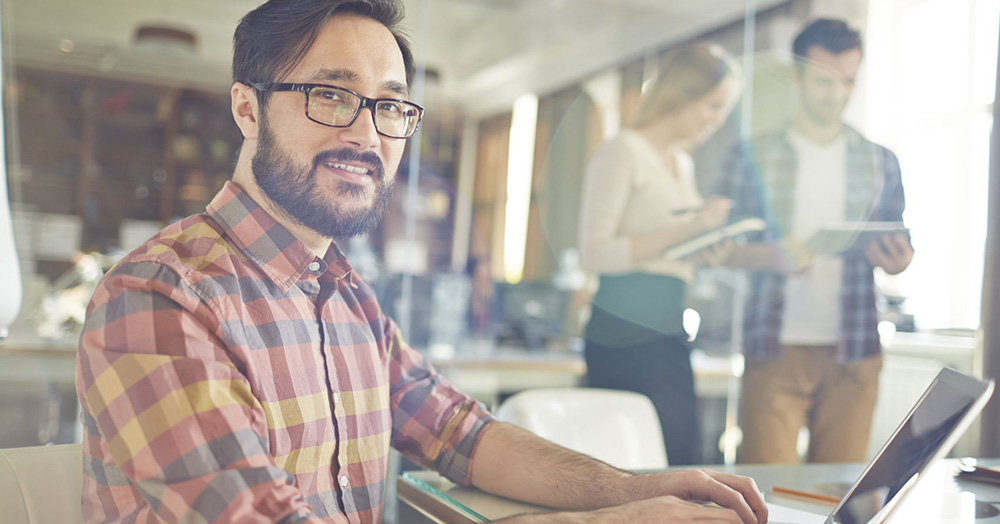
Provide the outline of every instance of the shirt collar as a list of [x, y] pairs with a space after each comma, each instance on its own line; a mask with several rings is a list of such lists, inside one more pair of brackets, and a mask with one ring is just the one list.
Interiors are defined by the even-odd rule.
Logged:
[[342, 251], [334, 242], [323, 258], [316, 257], [306, 246], [276, 220], [235, 183], [228, 181], [206, 208], [208, 215], [220, 225], [224, 232], [239, 250], [262, 269], [272, 280], [286, 291], [308, 272], [318, 277], [328, 274], [337, 279], [345, 279], [353, 286], [353, 271]]

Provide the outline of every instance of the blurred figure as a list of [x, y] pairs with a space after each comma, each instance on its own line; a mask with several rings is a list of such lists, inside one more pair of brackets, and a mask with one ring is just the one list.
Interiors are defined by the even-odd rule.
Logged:
[[875, 306], [873, 268], [880, 267], [894, 275], [908, 267], [914, 252], [907, 235], [886, 235], [868, 245], [857, 246], [835, 255], [817, 256], [804, 243], [824, 223], [880, 221], [902, 222], [904, 199], [898, 161], [892, 152], [871, 142], [840, 119], [852, 93], [862, 58], [861, 35], [841, 20], [819, 19], [807, 26], [794, 40], [795, 76], [800, 94], [800, 105], [787, 128], [742, 145], [725, 165], [718, 192], [734, 199], [736, 212], [764, 217], [770, 225], [758, 243], [735, 248], [726, 264], [751, 270], [751, 285], [744, 326], [746, 368], [742, 384], [740, 423], [745, 436], [737, 458], [744, 463], [797, 463], [796, 442], [801, 426], [810, 428], [809, 462], [857, 462], [865, 460], [882, 361]]
[[469, 314], [469, 328], [471, 335], [479, 337], [493, 337], [499, 309], [496, 296], [496, 286], [490, 273], [489, 263], [487, 259], [469, 255], [466, 272], [471, 281], [471, 290]]
[[665, 56], [660, 74], [640, 100], [638, 117], [620, 135], [601, 146], [588, 164], [581, 214], [580, 245], [584, 269], [601, 275], [586, 333], [585, 353], [589, 386], [634, 391], [647, 395], [658, 410], [670, 465], [698, 464], [699, 428], [688, 337], [682, 325], [687, 283], [692, 279], [696, 262], [716, 263], [727, 255], [731, 244], [713, 246], [696, 255], [695, 260], [673, 261], [662, 256], [665, 249], [726, 223], [731, 205], [729, 198], [702, 199], [696, 187], [693, 162], [688, 150], [704, 141], [725, 120], [737, 92], [733, 66], [720, 49], [702, 44], [675, 48]]

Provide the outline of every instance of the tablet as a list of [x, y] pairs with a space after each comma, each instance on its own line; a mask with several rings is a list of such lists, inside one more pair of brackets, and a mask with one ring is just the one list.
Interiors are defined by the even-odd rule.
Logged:
[[746, 235], [764, 230], [766, 226], [764, 220], [757, 217], [747, 217], [735, 220], [727, 224], [700, 234], [694, 237], [674, 245], [664, 250], [663, 256], [669, 260], [683, 260], [706, 248], [725, 240], [733, 240]]
[[821, 255], [833, 255], [856, 249], [862, 250], [870, 243], [879, 239], [888, 234], [904, 234], [909, 236], [909, 229], [904, 226], [902, 222], [845, 222], [821, 226], [819, 230], [807, 240], [806, 247], [816, 254]]

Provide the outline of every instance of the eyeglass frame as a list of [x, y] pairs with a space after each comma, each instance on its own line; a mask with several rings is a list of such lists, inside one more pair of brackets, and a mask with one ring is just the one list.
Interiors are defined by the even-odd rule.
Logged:
[[[283, 92], [288, 91], [305, 93], [304, 113], [309, 120], [324, 126], [339, 128], [349, 127], [354, 124], [363, 108], [369, 108], [374, 126], [377, 133], [388, 138], [403, 139], [411, 138], [418, 130], [424, 114], [424, 108], [416, 103], [407, 100], [391, 98], [370, 98], [344, 87], [329, 84], [313, 83], [283, 83], [249, 82], [248, 85], [261, 92]], [[309, 97], [310, 91], [315, 88], [331, 88], [341, 90], [357, 97], [360, 103], [350, 121], [343, 125], [335, 125], [320, 121], [310, 116], [309, 111]], [[417, 125], [414, 129], [413, 133], [407, 136], [392, 136], [381, 131], [376, 121], [374, 108], [378, 102], [395, 102], [407, 104], [417, 108], [418, 112]]]

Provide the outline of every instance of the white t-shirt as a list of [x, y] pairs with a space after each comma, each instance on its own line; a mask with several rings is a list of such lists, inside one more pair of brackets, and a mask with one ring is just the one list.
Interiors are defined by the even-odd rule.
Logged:
[[[846, 142], [843, 135], [830, 142], [818, 144], [790, 130], [789, 139], [797, 157], [797, 167], [794, 210], [790, 237], [804, 243], [824, 224], [842, 222], [845, 217], [846, 193]], [[786, 281], [784, 312], [780, 340], [783, 345], [834, 345], [840, 340], [841, 322], [841, 291], [843, 260], [840, 256], [816, 257], [810, 267], [801, 273], [790, 275]]]
[[617, 274], [638, 271], [672, 276], [690, 282], [694, 271], [694, 263], [654, 258], [638, 264], [632, 260], [630, 236], [639, 234], [663, 231], [693, 219], [693, 214], [677, 215], [676, 210], [696, 208], [704, 204], [695, 184], [693, 161], [687, 153], [677, 150], [674, 155], [676, 172], [665, 162], [657, 148], [638, 133], [627, 130], [603, 146], [594, 154], [587, 166], [580, 220], [579, 242], [583, 266], [588, 271], [604, 274]]

